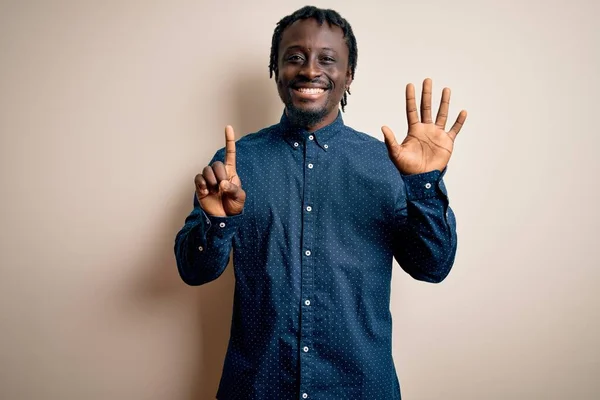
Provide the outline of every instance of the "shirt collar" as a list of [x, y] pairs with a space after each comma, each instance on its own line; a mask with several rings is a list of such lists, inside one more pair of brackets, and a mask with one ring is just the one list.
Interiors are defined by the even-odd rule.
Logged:
[[338, 111], [338, 115], [334, 121], [328, 125], [313, 132], [309, 132], [306, 130], [292, 125], [284, 109], [284, 111], [280, 120], [280, 126], [283, 131], [284, 138], [289, 145], [295, 149], [299, 149], [306, 140], [310, 140], [309, 136], [312, 136], [319, 147], [325, 151], [330, 150], [330, 145], [331, 141], [342, 129], [345, 126], [343, 120], [341, 111]]

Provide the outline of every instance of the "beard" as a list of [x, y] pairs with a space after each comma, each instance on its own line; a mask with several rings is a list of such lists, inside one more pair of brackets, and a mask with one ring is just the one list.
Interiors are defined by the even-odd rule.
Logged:
[[[287, 111], [287, 115], [291, 123], [296, 126], [302, 128], [310, 128], [320, 123], [329, 114], [328, 106], [333, 87], [333, 83], [326, 79], [310, 81], [301, 77], [299, 77], [289, 82], [285, 85], [288, 92], [287, 98], [284, 102]], [[318, 108], [300, 108], [294, 105], [292, 99], [292, 92], [294, 87], [303, 83], [313, 83], [326, 88], [328, 98], [324, 105]]]
[[287, 115], [292, 124], [299, 127], [304, 128], [309, 128], [316, 125], [322, 121], [327, 115], [328, 111], [326, 107], [322, 107], [317, 109], [302, 109], [295, 106], [290, 99], [286, 104]]

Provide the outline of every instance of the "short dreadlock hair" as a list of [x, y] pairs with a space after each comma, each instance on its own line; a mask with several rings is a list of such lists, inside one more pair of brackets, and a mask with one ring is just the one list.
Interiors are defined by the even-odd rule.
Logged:
[[[322, 9], [312, 6], [306, 6], [283, 18], [278, 22], [273, 34], [270, 57], [270, 76], [277, 78], [279, 73], [278, 66], [279, 48], [284, 30], [296, 21], [313, 18], [321, 25], [326, 21], [331, 26], [337, 26], [341, 28], [348, 47], [349, 53], [348, 63], [352, 79], [354, 78], [358, 55], [356, 38], [355, 37], [350, 24], [336, 11], [329, 9]], [[347, 88], [341, 100], [341, 107], [343, 112], [347, 103], [347, 96], [351, 92]]]

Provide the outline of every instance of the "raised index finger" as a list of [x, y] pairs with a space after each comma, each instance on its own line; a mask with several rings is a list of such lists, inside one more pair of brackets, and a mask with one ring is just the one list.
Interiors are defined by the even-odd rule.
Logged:
[[226, 151], [225, 158], [225, 165], [235, 171], [236, 165], [236, 153], [235, 138], [235, 134], [232, 126], [228, 125], [225, 129], [225, 138], [226, 142], [225, 151]]

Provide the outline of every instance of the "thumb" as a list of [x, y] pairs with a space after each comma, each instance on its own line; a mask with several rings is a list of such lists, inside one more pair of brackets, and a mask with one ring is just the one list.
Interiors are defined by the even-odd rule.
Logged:
[[241, 213], [243, 209], [245, 203], [246, 195], [245, 191], [240, 187], [235, 184], [225, 180], [220, 182], [219, 186], [222, 191], [222, 200], [224, 209], [227, 215], [236, 215]]
[[392, 132], [390, 128], [386, 126], [382, 126], [381, 130], [384, 136], [384, 140], [388, 150], [391, 150], [394, 145], [395, 147], [398, 143], [396, 140], [394, 133]]
[[241, 193], [241, 189], [236, 185], [227, 180], [222, 180], [219, 185], [222, 192], [223, 196], [236, 200], [240, 197]]

